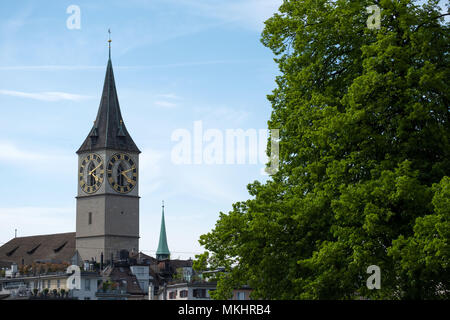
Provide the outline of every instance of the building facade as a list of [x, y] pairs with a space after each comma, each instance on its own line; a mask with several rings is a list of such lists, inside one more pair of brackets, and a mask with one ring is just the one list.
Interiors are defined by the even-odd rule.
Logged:
[[158, 295], [158, 300], [211, 300], [210, 291], [216, 290], [216, 282], [184, 282], [178, 283], [170, 284], [166, 286], [161, 289]]
[[[17, 271], [17, 267], [13, 265], [8, 271], [4, 277], [0, 279], [0, 295], [5, 296], [11, 299], [24, 298], [66, 298], [82, 300], [97, 300], [96, 296], [102, 277], [96, 272], [84, 271], [80, 272], [80, 282], [78, 288], [69, 288], [68, 285], [69, 274], [65, 272], [48, 272], [41, 274], [21, 274]], [[57, 296], [53, 295], [56, 291]]]

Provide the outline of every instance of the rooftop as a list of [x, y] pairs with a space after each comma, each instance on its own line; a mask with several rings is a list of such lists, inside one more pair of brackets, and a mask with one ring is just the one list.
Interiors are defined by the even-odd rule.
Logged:
[[2, 246], [0, 248], [0, 261], [2, 262], [2, 266], [9, 264], [8, 267], [13, 263], [30, 265], [34, 262], [48, 262], [55, 263], [70, 262], [71, 258], [75, 255], [75, 232], [64, 233], [23, 237], [17, 237], [12, 239]]

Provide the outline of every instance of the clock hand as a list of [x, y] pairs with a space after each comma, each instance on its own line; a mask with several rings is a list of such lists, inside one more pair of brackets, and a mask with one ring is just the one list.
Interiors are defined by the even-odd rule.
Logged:
[[132, 168], [129, 169], [121, 172], [122, 174], [130, 171], [134, 169]]
[[125, 177], [130, 184], [132, 180], [126, 175], [126, 172], [129, 171], [128, 169], [127, 171], [124, 171], [120, 173], [124, 176], [125, 176]]
[[89, 172], [89, 174], [92, 174], [96, 169], [100, 167], [102, 163], [99, 164], [99, 165]]
[[91, 173], [89, 174], [92, 175], [97, 182], [99, 179], [95, 174]]

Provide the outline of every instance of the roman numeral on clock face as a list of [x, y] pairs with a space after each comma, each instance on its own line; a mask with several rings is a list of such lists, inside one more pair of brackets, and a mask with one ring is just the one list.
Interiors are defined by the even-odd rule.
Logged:
[[136, 165], [132, 159], [130, 155], [123, 153], [117, 153], [110, 157], [110, 161], [108, 163], [106, 172], [108, 180], [111, 186], [116, 192], [125, 194], [130, 192], [134, 187], [137, 183], [137, 170]]
[[88, 194], [92, 194], [98, 191], [102, 184], [104, 179], [104, 164], [102, 158], [98, 155], [93, 153], [89, 154], [82, 159], [81, 164], [79, 170], [79, 183], [80, 187], [84, 192]]

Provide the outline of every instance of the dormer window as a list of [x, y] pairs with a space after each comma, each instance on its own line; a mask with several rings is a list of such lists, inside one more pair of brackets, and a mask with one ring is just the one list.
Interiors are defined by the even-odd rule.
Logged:
[[31, 255], [32, 254], [39, 248], [41, 244], [38, 244], [38, 245], [32, 248], [31, 250], [27, 251], [27, 254]]
[[69, 241], [66, 241], [54, 249], [55, 254], [56, 253], [63, 249], [67, 243]]
[[20, 247], [18, 246], [17, 246], [5, 254], [8, 255], [6, 256], [10, 256], [13, 255], [15, 251]]

